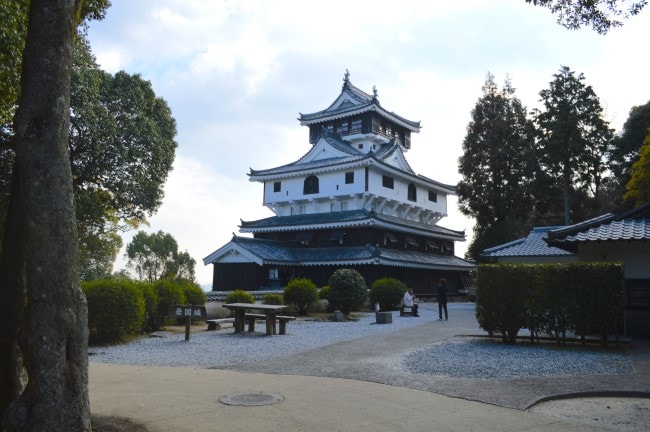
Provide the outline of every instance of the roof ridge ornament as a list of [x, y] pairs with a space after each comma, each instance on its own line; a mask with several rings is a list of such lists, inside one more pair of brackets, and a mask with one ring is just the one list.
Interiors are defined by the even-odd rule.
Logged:
[[346, 68], [343, 81], [344, 82], [343, 86], [344, 90], [350, 83], [350, 74], [348, 69]]
[[378, 91], [375, 84], [374, 86], [373, 84], [373, 100], [375, 100], [375, 102], [378, 98]]

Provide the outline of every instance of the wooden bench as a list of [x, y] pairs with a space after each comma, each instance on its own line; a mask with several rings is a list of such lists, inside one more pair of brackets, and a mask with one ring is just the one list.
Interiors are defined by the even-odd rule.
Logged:
[[234, 318], [223, 318], [221, 319], [215, 319], [205, 320], [208, 325], [208, 326], [207, 330], [210, 331], [217, 330], [221, 329], [221, 325], [224, 324], [229, 323], [233, 324], [235, 320]]
[[414, 315], [413, 311], [413, 307], [409, 307], [402, 304], [401, 306], [400, 304], [400, 316], [403, 316], [407, 314]]
[[276, 320], [278, 320], [279, 324], [279, 334], [281, 335], [285, 335], [286, 333], [286, 326], [287, 322], [297, 319], [295, 317], [291, 316], [276, 316]]

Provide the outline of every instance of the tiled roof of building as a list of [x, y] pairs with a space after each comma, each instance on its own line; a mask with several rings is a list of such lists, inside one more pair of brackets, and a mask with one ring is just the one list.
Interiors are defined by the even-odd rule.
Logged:
[[[306, 114], [300, 113], [299, 119], [302, 125], [306, 125], [323, 122], [332, 119], [345, 117], [359, 113], [370, 111], [374, 111], [387, 118], [406, 127], [414, 132], [419, 132], [420, 128], [420, 122], [412, 121], [384, 109], [380, 104], [376, 94], [372, 96], [362, 91], [352, 84], [346, 74], [341, 93], [333, 103], [327, 108], [317, 112]], [[336, 103], [343, 98], [347, 99], [341, 103]]]
[[254, 221], [242, 221], [240, 228], [242, 232], [274, 232], [295, 231], [309, 229], [315, 226], [330, 226], [334, 227], [357, 226], [378, 226], [403, 232], [414, 232], [434, 238], [443, 238], [451, 240], [460, 241], [465, 239], [464, 231], [456, 231], [436, 225], [432, 225], [395, 217], [363, 209], [346, 211], [284, 216], [274, 216]]
[[[268, 240], [234, 236], [229, 245], [235, 245], [257, 258], [263, 264], [319, 265], [364, 264], [389, 265], [434, 269], [470, 270], [476, 267], [474, 263], [454, 256], [426, 254], [426, 253], [379, 248], [368, 245], [364, 246], [319, 248], [298, 247], [288, 242]], [[204, 259], [206, 265], [218, 261], [220, 254], [214, 253]], [[226, 246], [221, 251], [225, 253]]]
[[481, 252], [481, 257], [519, 257], [517, 256], [536, 257], [570, 256], [574, 254], [557, 247], [549, 246], [544, 240], [547, 236], [549, 231], [559, 227], [535, 227], [527, 237], [509, 242], [501, 245], [486, 249]]
[[606, 214], [571, 226], [549, 231], [547, 243], [571, 251], [576, 251], [577, 243], [588, 242], [617, 241], [650, 241], [650, 203], [649, 203], [626, 212], [618, 214]]

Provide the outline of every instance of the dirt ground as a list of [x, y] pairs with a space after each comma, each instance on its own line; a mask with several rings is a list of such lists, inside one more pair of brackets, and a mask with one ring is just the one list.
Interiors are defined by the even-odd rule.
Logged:
[[650, 398], [606, 397], [592, 397], [582, 398], [561, 399], [544, 402], [532, 407], [530, 411], [561, 420], [565, 420], [592, 427], [597, 430], [608, 430], [620, 432], [634, 432], [647, 430], [650, 420]]

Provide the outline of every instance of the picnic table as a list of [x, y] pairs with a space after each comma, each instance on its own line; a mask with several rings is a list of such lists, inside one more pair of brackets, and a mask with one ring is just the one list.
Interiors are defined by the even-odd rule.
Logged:
[[[235, 320], [234, 325], [235, 333], [240, 333], [244, 331], [244, 327], [247, 315], [247, 311], [251, 311], [255, 310], [263, 312], [266, 325], [266, 335], [269, 336], [275, 334], [275, 324], [279, 313], [287, 309], [288, 306], [284, 305], [273, 305], [249, 303], [229, 303], [222, 306], [235, 312]], [[255, 319], [255, 314], [248, 314], [254, 319]]]

